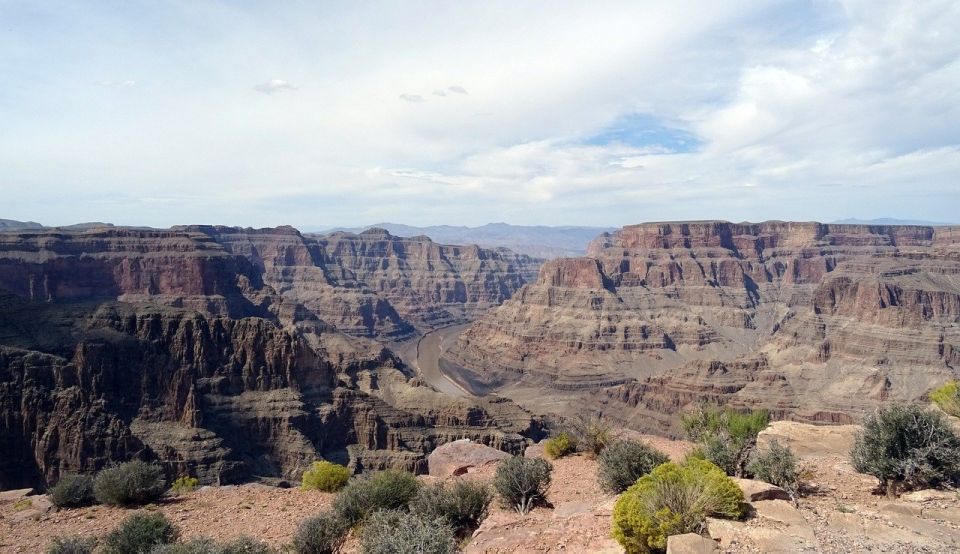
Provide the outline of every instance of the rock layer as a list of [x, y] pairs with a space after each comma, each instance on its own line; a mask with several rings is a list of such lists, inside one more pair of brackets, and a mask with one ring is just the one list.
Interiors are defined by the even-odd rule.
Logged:
[[554, 260], [542, 266], [539, 279], [470, 327], [448, 353], [448, 362], [467, 369], [469, 379], [494, 388], [550, 387], [562, 390], [580, 390], [596, 409], [606, 411], [637, 427], [668, 430], [674, 412], [700, 399], [771, 408], [775, 416], [820, 421], [846, 422], [857, 419], [863, 410], [886, 398], [915, 399], [956, 372], [960, 347], [960, 227], [834, 225], [784, 222], [737, 224], [722, 222], [636, 224], [597, 238], [588, 248], [589, 257]]

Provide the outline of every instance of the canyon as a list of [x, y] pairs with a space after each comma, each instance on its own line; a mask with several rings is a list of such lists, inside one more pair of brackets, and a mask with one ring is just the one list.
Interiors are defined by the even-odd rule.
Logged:
[[0, 489], [28, 486], [43, 488], [68, 472], [90, 472], [124, 459], [139, 458], [161, 461], [170, 476], [191, 474], [210, 484], [256, 479], [277, 483], [298, 477], [304, 466], [321, 457], [350, 465], [355, 471], [399, 466], [419, 473], [426, 470], [425, 455], [440, 443], [466, 437], [515, 453], [541, 434], [542, 421], [507, 400], [452, 398], [428, 387], [386, 344], [461, 322], [506, 299], [536, 271], [537, 261], [502, 250], [439, 245], [423, 237], [399, 238], [377, 229], [309, 238], [290, 227], [257, 229], [189, 225], [164, 230], [100, 227], [88, 229], [21, 229], [0, 234], [0, 447]]
[[744, 223], [708, 222], [635, 224], [598, 237], [589, 245], [587, 257], [550, 260], [542, 266], [538, 279], [466, 329], [440, 362], [457, 375], [464, 386], [505, 396], [534, 411], [567, 415], [590, 410], [636, 430], [678, 435], [676, 414], [693, 403], [705, 401], [769, 410], [775, 418], [824, 423], [851, 423], [884, 399], [920, 400], [930, 389], [958, 376], [960, 361], [960, 227], [878, 226], [785, 222]]

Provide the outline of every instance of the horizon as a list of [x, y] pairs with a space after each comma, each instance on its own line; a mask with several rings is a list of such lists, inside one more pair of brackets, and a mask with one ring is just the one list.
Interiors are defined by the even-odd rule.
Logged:
[[755, 2], [644, 2], [485, 4], [275, 4], [207, 2], [144, 4], [6, 2], [0, 8], [0, 67], [8, 85], [0, 90], [0, 189], [6, 198], [3, 217], [55, 226], [84, 221], [159, 227], [207, 221], [240, 226], [357, 227], [357, 221], [402, 221], [411, 226], [460, 224], [475, 227], [494, 220], [516, 225], [619, 227], [640, 221], [744, 220], [822, 221], [889, 218], [953, 223], [960, 200], [960, 47], [953, 30], [960, 26], [960, 5], [942, 0], [905, 5], [893, 1], [765, 1]]

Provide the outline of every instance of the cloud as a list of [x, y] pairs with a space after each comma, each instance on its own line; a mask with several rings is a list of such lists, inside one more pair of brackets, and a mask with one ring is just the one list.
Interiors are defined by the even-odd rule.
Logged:
[[399, 95], [399, 98], [404, 101], [414, 103], [419, 103], [427, 101], [421, 96], [416, 94], [404, 93]]
[[464, 87], [457, 85], [453, 85], [448, 87], [448, 91], [459, 94], [464, 94], [464, 95], [468, 94], [468, 93]]
[[272, 79], [268, 81], [254, 86], [253, 89], [266, 94], [272, 94], [287, 91], [297, 90], [298, 88], [288, 81], [280, 79]]
[[444, 97], [447, 96], [447, 92], [445, 90], [439, 89], [435, 89], [432, 94], [436, 96]]

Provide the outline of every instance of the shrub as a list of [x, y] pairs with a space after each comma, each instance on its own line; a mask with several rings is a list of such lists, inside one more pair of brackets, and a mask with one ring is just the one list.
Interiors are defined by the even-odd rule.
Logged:
[[218, 554], [270, 554], [275, 551], [266, 544], [246, 535], [242, 535], [221, 545]]
[[936, 389], [929, 394], [930, 399], [948, 415], [956, 417], [960, 417], [960, 381], [953, 380]]
[[94, 493], [96, 500], [104, 504], [124, 506], [150, 503], [160, 497], [164, 490], [165, 486], [162, 469], [157, 465], [139, 461], [131, 461], [114, 467], [102, 470], [96, 477], [94, 483]]
[[739, 518], [742, 514], [743, 495], [737, 484], [718, 467], [705, 460], [691, 460], [681, 465], [668, 462], [657, 467], [649, 474], [642, 477], [622, 494], [615, 504], [613, 515], [613, 537], [630, 553], [643, 553], [663, 550], [670, 535], [701, 531], [708, 516]]
[[92, 554], [96, 545], [96, 540], [91, 537], [54, 537], [50, 545], [45, 552], [48, 554]]
[[614, 438], [610, 425], [598, 417], [585, 418], [579, 417], [571, 422], [571, 429], [577, 444], [578, 449], [586, 453], [590, 458], [597, 458], [603, 450], [613, 442]]
[[198, 478], [187, 476], [181, 476], [176, 479], [171, 487], [171, 491], [176, 495], [186, 494], [195, 491], [199, 484]]
[[412, 512], [428, 520], [443, 519], [450, 525], [459, 536], [465, 536], [470, 530], [475, 529], [486, 516], [493, 496], [487, 484], [464, 480], [458, 480], [449, 486], [439, 483], [421, 488], [409, 505]]
[[851, 454], [853, 466], [857, 471], [877, 477], [889, 496], [895, 496], [901, 489], [928, 486], [935, 486], [960, 480], [960, 438], [940, 413], [926, 410], [916, 405], [895, 404], [879, 408], [865, 418], [862, 430], [857, 434]]
[[105, 537], [104, 542], [103, 554], [144, 554], [150, 552], [155, 546], [175, 542], [179, 533], [176, 527], [168, 521], [162, 513], [156, 512], [134, 514], [126, 519]]
[[29, 498], [22, 498], [16, 501], [15, 501], [12, 507], [15, 512], [19, 512], [28, 510], [33, 507], [33, 501]]
[[299, 525], [293, 537], [293, 550], [298, 554], [333, 554], [340, 551], [349, 531], [350, 524], [338, 515], [332, 512], [322, 513], [322, 514], [304, 519]]
[[624, 440], [614, 443], [602, 451], [599, 457], [598, 480], [602, 489], [607, 492], [613, 494], [621, 493], [634, 484], [642, 476], [649, 473], [658, 466], [669, 461], [669, 457], [661, 452], [641, 442], [632, 440]]
[[333, 505], [334, 511], [351, 526], [356, 525], [374, 512], [381, 509], [387, 510], [405, 507], [416, 495], [420, 484], [411, 473], [397, 470], [387, 470], [374, 473], [368, 477], [362, 477], [351, 481], [340, 492], [334, 500]]
[[319, 490], [325, 492], [336, 492], [343, 488], [347, 483], [350, 476], [350, 472], [346, 467], [326, 461], [317, 461], [312, 464], [310, 469], [304, 472], [302, 479], [302, 488], [306, 490]]
[[54, 505], [60, 507], [73, 507], [87, 505], [93, 502], [94, 498], [93, 487], [93, 478], [86, 475], [65, 475], [49, 490], [49, 498]]
[[364, 525], [361, 534], [361, 553], [366, 554], [405, 554], [409, 553], [428, 554], [452, 554], [457, 552], [457, 543], [452, 529], [441, 519], [429, 519], [419, 515], [398, 510], [385, 510], [375, 512]]
[[800, 473], [795, 455], [789, 447], [784, 447], [774, 440], [765, 451], [755, 450], [747, 467], [747, 471], [755, 478], [785, 489], [793, 498], [798, 494], [801, 484]]
[[688, 437], [699, 444], [702, 455], [730, 475], [742, 477], [746, 474], [746, 465], [756, 444], [757, 435], [769, 424], [769, 414], [764, 410], [756, 410], [749, 412], [740, 412], [731, 408], [701, 405], [681, 418], [684, 429]]
[[516, 456], [502, 460], [498, 465], [493, 482], [495, 489], [505, 506], [511, 507], [521, 514], [525, 514], [535, 505], [546, 501], [545, 496], [551, 481], [552, 465], [548, 462], [540, 458], [526, 458]]
[[545, 441], [544, 451], [546, 455], [552, 459], [563, 457], [576, 451], [576, 444], [573, 438], [567, 432], [562, 432], [555, 437]]

